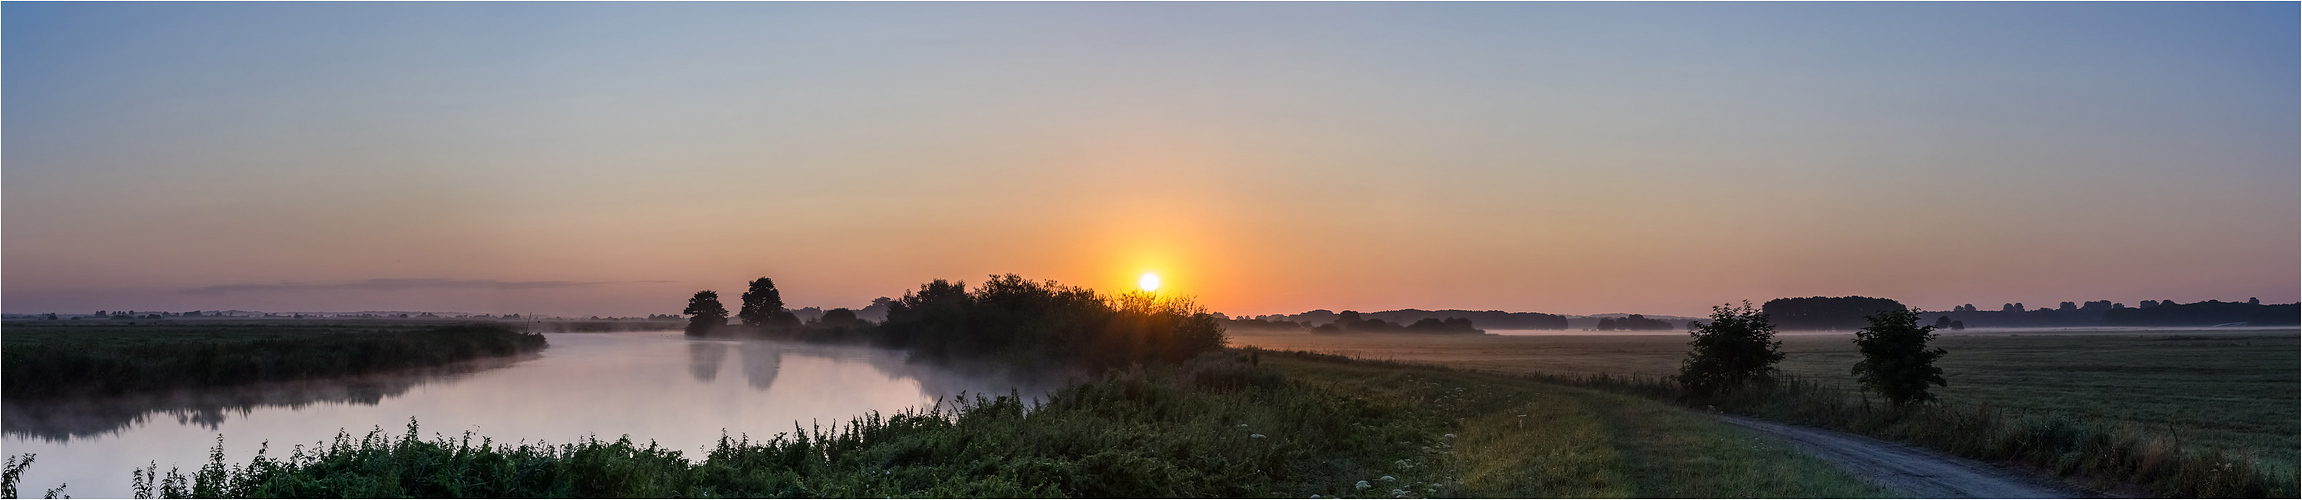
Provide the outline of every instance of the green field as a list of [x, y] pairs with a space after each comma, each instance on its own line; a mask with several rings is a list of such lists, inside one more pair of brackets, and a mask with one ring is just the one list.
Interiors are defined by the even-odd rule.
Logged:
[[396, 369], [435, 366], [483, 357], [511, 355], [545, 348], [543, 336], [518, 333], [496, 324], [447, 324], [436, 322], [232, 322], [216, 321], [98, 322], [51, 321], [47, 322], [8, 322], [0, 342], [7, 399], [113, 395], [352, 375]]
[[[2132, 421], [2156, 433], [2172, 434], [2188, 449], [2228, 448], [2259, 456], [2264, 469], [2292, 476], [2295, 470], [2302, 391], [2302, 338], [2294, 329], [2274, 330], [2198, 331], [2003, 332], [1945, 335], [1934, 344], [1950, 351], [1940, 363], [1951, 385], [1937, 390], [1946, 405], [1989, 405], [2007, 410]], [[1429, 363], [1506, 373], [1597, 374], [1660, 376], [1675, 373], [1687, 349], [1684, 335], [1443, 336], [1439, 335], [1322, 335], [1233, 332], [1233, 344], [1327, 352], [1367, 358]], [[1827, 384], [1852, 385], [1849, 369], [1859, 357], [1848, 334], [1834, 335], [1782, 335], [1785, 371]]]

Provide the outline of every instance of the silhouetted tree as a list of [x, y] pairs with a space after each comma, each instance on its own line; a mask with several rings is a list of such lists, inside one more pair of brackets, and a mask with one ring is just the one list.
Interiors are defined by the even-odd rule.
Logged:
[[1772, 339], [1776, 329], [1766, 315], [1746, 302], [1739, 308], [1729, 305], [1715, 306], [1709, 323], [1690, 322], [1691, 348], [1682, 366], [1679, 382], [1693, 395], [1702, 396], [1734, 392], [1747, 385], [1767, 385], [1772, 383], [1776, 372], [1775, 364], [1785, 356], [1779, 350], [1780, 342]]
[[1876, 391], [1897, 405], [1929, 401], [1935, 398], [1928, 390], [1930, 385], [1947, 385], [1941, 369], [1933, 363], [1947, 352], [1941, 348], [1927, 348], [1927, 343], [1937, 338], [1933, 326], [1919, 326], [1919, 314], [1913, 311], [1885, 311], [1869, 317], [1870, 326], [1856, 332], [1854, 341], [1865, 358], [1853, 366], [1851, 372], [1864, 387]]
[[1949, 328], [1952, 330], [1964, 330], [1966, 327], [1962, 320], [1955, 320], [1951, 322]]
[[1669, 330], [1673, 326], [1667, 321], [1647, 318], [1640, 314], [1631, 314], [1613, 321], [1614, 329], [1627, 331], [1640, 330]]
[[825, 312], [818, 322], [829, 325], [841, 326], [854, 324], [858, 319], [854, 311], [844, 308], [836, 308]]
[[777, 289], [770, 278], [762, 277], [749, 283], [747, 291], [742, 295], [741, 308], [738, 315], [744, 325], [752, 328], [779, 327], [788, 327], [797, 323], [796, 316], [784, 309], [784, 304]]
[[1934, 325], [1937, 328], [1948, 328], [1950, 325], [1952, 320], [1947, 316], [1940, 316]]
[[721, 303], [715, 291], [706, 290], [698, 292], [693, 296], [682, 313], [691, 316], [685, 332], [690, 335], [704, 335], [712, 330], [727, 325], [728, 312]]

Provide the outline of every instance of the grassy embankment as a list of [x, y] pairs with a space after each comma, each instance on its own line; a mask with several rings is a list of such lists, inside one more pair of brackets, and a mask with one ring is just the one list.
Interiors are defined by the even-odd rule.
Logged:
[[1680, 409], [1642, 399], [1503, 376], [1264, 353], [1257, 368], [1232, 351], [1199, 358], [1179, 369], [1126, 370], [1064, 389], [1033, 409], [1013, 398], [979, 399], [933, 409], [863, 417], [830, 429], [804, 429], [758, 441], [728, 439], [697, 457], [625, 439], [559, 445], [501, 444], [473, 437], [420, 439], [414, 424], [399, 438], [376, 433], [294, 451], [285, 459], [258, 458], [241, 465], [226, 465], [220, 447], [211, 464], [190, 475], [139, 471], [136, 489], [151, 496], [568, 497], [772, 496], [1089, 497], [1422, 497], [1427, 496], [1876, 497], [1887, 493], [1774, 443]]
[[[1951, 386], [1937, 389], [1943, 403], [1912, 415], [1889, 412], [1880, 405], [1865, 405], [1846, 371], [1858, 358], [1847, 335], [1784, 335], [1785, 370], [1805, 382], [1801, 388], [1763, 401], [1740, 401], [1740, 412], [1915, 442], [1977, 458], [2029, 463], [2092, 487], [2171, 496], [2294, 496], [2297, 401], [2302, 385], [2292, 374], [2302, 363], [2302, 339], [2293, 330], [2220, 332], [2107, 332], [2086, 335], [2001, 333], [1949, 335], [1936, 341], [1952, 353], [1941, 361]], [[1234, 332], [1234, 343], [1454, 366], [1477, 370], [1570, 378], [1604, 374], [1615, 376], [1600, 385], [1668, 400], [1677, 398], [1675, 390], [1655, 378], [1675, 372], [1686, 350], [1685, 336], [1309, 336]]]
[[20, 399], [112, 395], [351, 375], [387, 370], [441, 365], [465, 360], [535, 351], [546, 347], [542, 335], [522, 334], [497, 325], [456, 325], [368, 322], [294, 323], [165, 322], [137, 325], [100, 322], [65, 324], [51, 322], [46, 324], [9, 324], [0, 345], [5, 398]]

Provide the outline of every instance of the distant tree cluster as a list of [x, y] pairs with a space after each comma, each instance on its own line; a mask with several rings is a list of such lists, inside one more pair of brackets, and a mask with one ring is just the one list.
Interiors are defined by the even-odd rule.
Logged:
[[1762, 306], [1762, 310], [1773, 320], [1774, 327], [1790, 330], [1850, 330], [1864, 327], [1867, 323], [1866, 317], [1885, 311], [1899, 311], [1908, 309], [1902, 303], [1889, 299], [1854, 296], [1841, 297], [1782, 298], [1769, 301]]
[[[728, 326], [728, 313], [713, 290], [695, 293], [684, 313], [690, 316], [690, 335], [733, 334], [818, 342], [869, 342], [937, 359], [976, 358], [1003, 360], [1022, 366], [1056, 365], [1104, 368], [1151, 362], [1177, 362], [1222, 346], [1226, 339], [1217, 318], [1185, 298], [1144, 293], [1103, 296], [1085, 288], [1027, 280], [1015, 275], [994, 276], [971, 291], [964, 282], [935, 280], [897, 299], [881, 298], [861, 312], [845, 308], [808, 311], [806, 320], [786, 308], [772, 281], [763, 277], [751, 282], [737, 317], [743, 321], [740, 329]], [[882, 323], [865, 319], [863, 312], [881, 314]]]
[[1647, 318], [1639, 314], [1630, 314], [1623, 318], [1602, 318], [1596, 327], [1597, 330], [1606, 331], [1622, 330], [1627, 331], [1672, 330], [1674, 325], [1667, 321]]
[[2297, 304], [2262, 304], [2257, 298], [2244, 302], [2224, 302], [2212, 300], [2186, 304], [2171, 300], [2143, 300], [2134, 308], [2107, 300], [2080, 302], [2062, 302], [2051, 308], [2031, 308], [2022, 303], [2006, 303], [1995, 310], [1981, 310], [1972, 304], [1954, 306], [1948, 313], [1939, 313], [1934, 326], [1957, 329], [1962, 326], [1987, 327], [2156, 326], [2285, 326], [2298, 324]]
[[1015, 275], [994, 276], [971, 291], [962, 282], [932, 281], [890, 303], [886, 322], [878, 328], [881, 343], [933, 358], [980, 357], [1026, 363], [1067, 360], [1091, 368], [1107, 368], [1147, 362], [1180, 362], [1199, 353], [1221, 348], [1227, 340], [1215, 317], [1188, 299], [1145, 293], [1102, 296], [1089, 289], [1027, 280]]
[[1313, 333], [1432, 333], [1479, 334], [1485, 332], [1474, 326], [1471, 320], [1464, 318], [1423, 318], [1412, 323], [1403, 325], [1377, 318], [1368, 318], [1356, 311], [1347, 310], [1338, 314], [1333, 322], [1312, 328]]
[[1966, 328], [1963, 321], [1951, 319], [1949, 316], [1939, 316], [1933, 326], [1937, 329], [1962, 330]]
[[[1446, 320], [1452, 318], [1468, 320], [1484, 328], [1542, 330], [1562, 330], [1568, 328], [1568, 318], [1561, 315], [1531, 312], [1508, 312], [1497, 310], [1476, 311], [1451, 309], [1441, 310], [1400, 309], [1360, 314], [1360, 320], [1377, 319], [1400, 325], [1411, 325], [1426, 319]], [[1305, 329], [1336, 322], [1341, 314], [1329, 310], [1317, 309], [1293, 315], [1279, 314], [1237, 318], [1232, 320], [1244, 327], [1265, 327], [1281, 329], [1294, 329], [1285, 325], [1291, 323]], [[1261, 324], [1247, 322], [1260, 320]]]
[[2110, 326], [2292, 326], [2302, 322], [2302, 304], [2263, 304], [2256, 298], [2243, 303], [2211, 300], [2188, 304], [2180, 304], [2173, 301], [2144, 301], [2141, 308], [2110, 310], [2102, 319], [2102, 324]]
[[1278, 319], [1249, 318], [1247, 319], [1229, 319], [1221, 320], [1222, 325], [1228, 330], [1290, 331], [1310, 330], [1314, 325]]

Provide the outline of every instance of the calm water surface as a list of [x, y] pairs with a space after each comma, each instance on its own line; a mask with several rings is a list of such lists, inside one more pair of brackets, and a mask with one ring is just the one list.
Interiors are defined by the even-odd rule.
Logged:
[[766, 437], [801, 426], [840, 423], [855, 415], [930, 406], [961, 394], [1041, 394], [1047, 386], [905, 360], [903, 353], [879, 349], [761, 341], [691, 340], [675, 332], [595, 334], [547, 334], [551, 346], [539, 355], [440, 369], [368, 377], [182, 394], [39, 405], [9, 403], [1, 420], [6, 455], [37, 453], [37, 461], [21, 478], [20, 495], [36, 496], [62, 483], [74, 497], [127, 497], [131, 469], [156, 460], [163, 471], [175, 465], [188, 475], [205, 462], [208, 451], [222, 435], [228, 462], [243, 463], [266, 441], [272, 457], [285, 457], [293, 444], [313, 445], [350, 430], [355, 438], [377, 427], [396, 437], [404, 432], [411, 417], [420, 422], [422, 435], [475, 433], [495, 440], [564, 443], [595, 435], [608, 441], [622, 435], [680, 450], [700, 450], [716, 442], [722, 434]]

